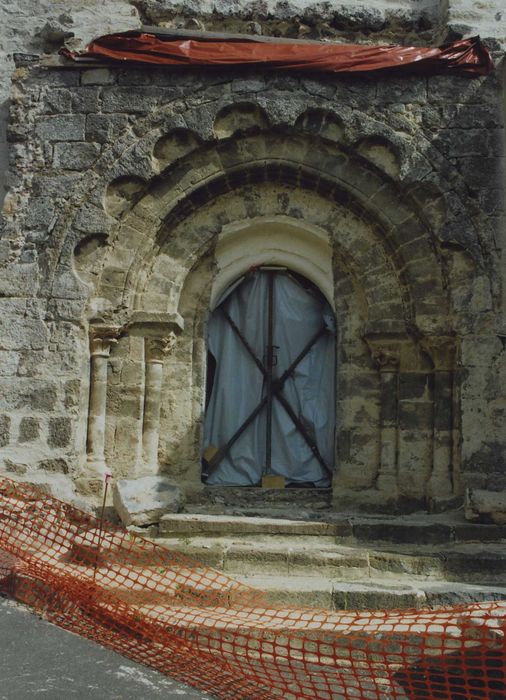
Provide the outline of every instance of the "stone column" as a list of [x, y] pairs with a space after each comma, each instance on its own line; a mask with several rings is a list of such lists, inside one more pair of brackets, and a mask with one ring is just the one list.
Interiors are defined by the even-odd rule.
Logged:
[[452, 338], [439, 337], [423, 339], [422, 345], [433, 361], [434, 367], [433, 399], [434, 403], [433, 436], [433, 466], [427, 489], [427, 495], [436, 501], [444, 501], [452, 498], [454, 494], [453, 481], [453, 389], [454, 376], [455, 343]]
[[86, 476], [91, 479], [102, 479], [106, 471], [105, 452], [105, 434], [108, 360], [112, 345], [116, 343], [119, 334], [118, 329], [92, 328], [90, 332], [90, 380], [87, 437], [87, 455]]
[[142, 445], [143, 463], [142, 467], [145, 474], [158, 474], [158, 454], [160, 422], [161, 399], [163, 375], [163, 365], [166, 354], [173, 350], [176, 340], [175, 332], [171, 332], [164, 338], [156, 338], [150, 337], [145, 339], [145, 389], [142, 434]]
[[395, 498], [398, 494], [398, 417], [400, 349], [393, 344], [381, 345], [374, 343], [372, 347], [372, 358], [380, 370], [380, 460], [376, 485], [379, 490]]

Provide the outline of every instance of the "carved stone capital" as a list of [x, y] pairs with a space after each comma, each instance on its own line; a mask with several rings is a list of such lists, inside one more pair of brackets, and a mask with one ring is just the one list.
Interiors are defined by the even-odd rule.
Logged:
[[94, 326], [90, 326], [89, 334], [90, 340], [90, 353], [92, 357], [95, 356], [109, 357], [112, 346], [117, 343], [123, 329], [119, 326], [92, 325]]
[[163, 363], [165, 357], [173, 351], [177, 342], [177, 335], [171, 330], [166, 336], [158, 338], [150, 337], [145, 339], [146, 362], [154, 362]]
[[435, 371], [449, 371], [454, 370], [456, 349], [456, 341], [454, 337], [440, 336], [423, 337], [420, 341], [420, 345], [425, 352], [429, 355], [433, 363]]
[[366, 337], [365, 340], [369, 347], [371, 353], [372, 361], [376, 364], [380, 371], [389, 372], [393, 372], [398, 370], [400, 364], [401, 348], [401, 342], [396, 338], [394, 339], [382, 337], [378, 338]]

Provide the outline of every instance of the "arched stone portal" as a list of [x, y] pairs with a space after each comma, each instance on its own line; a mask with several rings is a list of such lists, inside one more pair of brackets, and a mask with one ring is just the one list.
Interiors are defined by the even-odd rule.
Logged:
[[[107, 188], [107, 206], [118, 222], [111, 231], [105, 255], [81, 254], [82, 246], [76, 249], [76, 265], [82, 278], [93, 283], [91, 326], [110, 323], [121, 330], [109, 359], [110, 371], [106, 410], [105, 455], [118, 476], [131, 477], [159, 471], [168, 474], [190, 495], [202, 490], [200, 467], [203, 440], [208, 312], [228, 285], [253, 265], [282, 265], [306, 277], [320, 289], [335, 312], [338, 329], [336, 364], [336, 467], [333, 477], [334, 503], [377, 508], [389, 503], [407, 510], [433, 497], [452, 499], [456, 486], [455, 426], [445, 406], [453, 401], [452, 335], [447, 314], [448, 300], [434, 239], [418, 204], [394, 182], [391, 149], [386, 172], [340, 141], [342, 134], [329, 117], [319, 115], [320, 135], [313, 128], [314, 118], [297, 118], [296, 130], [273, 133], [264, 114], [240, 106], [239, 127], [234, 131], [234, 108], [219, 112], [212, 138], [178, 129], [156, 139], [153, 146], [160, 173], [148, 183], [122, 177]], [[170, 334], [178, 337], [170, 354], [160, 352]], [[448, 351], [442, 360], [441, 342]]]

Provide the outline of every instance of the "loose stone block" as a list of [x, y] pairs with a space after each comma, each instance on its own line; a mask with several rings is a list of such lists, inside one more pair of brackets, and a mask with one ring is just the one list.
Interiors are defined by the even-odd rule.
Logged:
[[476, 489], [468, 489], [466, 493], [465, 510], [465, 515], [468, 520], [481, 520], [485, 522], [491, 522], [500, 525], [506, 525], [506, 492], [498, 492]]
[[153, 524], [158, 522], [164, 513], [178, 513], [184, 505], [184, 496], [179, 488], [165, 477], [159, 476], [148, 476], [137, 479], [123, 479], [116, 481], [113, 487], [113, 503], [123, 523], [127, 526], [131, 525], [142, 526]]

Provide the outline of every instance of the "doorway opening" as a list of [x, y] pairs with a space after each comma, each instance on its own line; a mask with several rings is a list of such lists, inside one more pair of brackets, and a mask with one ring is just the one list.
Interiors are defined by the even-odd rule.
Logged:
[[328, 488], [334, 467], [336, 323], [333, 311], [321, 292], [304, 277], [285, 268], [265, 266], [252, 270], [232, 284], [221, 297], [210, 317], [208, 328], [208, 362], [204, 432], [203, 481], [210, 486], [256, 486], [276, 483], [277, 487]]

